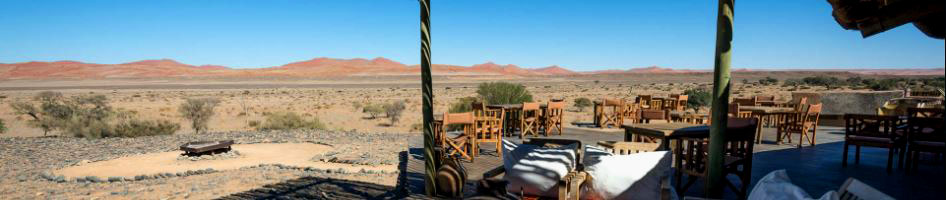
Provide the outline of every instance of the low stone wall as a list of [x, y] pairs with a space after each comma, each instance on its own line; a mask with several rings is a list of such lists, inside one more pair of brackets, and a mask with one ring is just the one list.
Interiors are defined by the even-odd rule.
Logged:
[[810, 104], [822, 103], [824, 107], [822, 115], [838, 115], [842, 116], [845, 114], [876, 114], [878, 108], [891, 99], [904, 97], [904, 91], [840, 91], [838, 92], [796, 92], [792, 94], [793, 99], [799, 99], [802, 97], [807, 97]]

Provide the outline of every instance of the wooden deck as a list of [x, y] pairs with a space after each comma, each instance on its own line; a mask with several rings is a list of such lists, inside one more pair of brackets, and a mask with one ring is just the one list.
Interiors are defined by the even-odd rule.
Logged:
[[[937, 160], [928, 155], [917, 172], [896, 168], [894, 172], [887, 174], [885, 170], [887, 154], [886, 149], [872, 148], [861, 148], [861, 164], [853, 164], [853, 146], [852, 148], [848, 167], [840, 167], [843, 147], [843, 127], [820, 127], [817, 136], [817, 146], [797, 148], [797, 139], [793, 145], [785, 144], [775, 145], [775, 129], [765, 128], [763, 136], [763, 144], [756, 145], [750, 190], [756, 182], [769, 172], [780, 169], [786, 169], [793, 182], [801, 187], [816, 198], [830, 190], [837, 190], [847, 178], [854, 177], [898, 199], [946, 199], [946, 172], [943, 165], [944, 160]], [[423, 193], [423, 163], [422, 138], [418, 135], [410, 139], [403, 183], [410, 197]], [[475, 182], [481, 178], [483, 172], [501, 165], [502, 160], [496, 154], [495, 149], [483, 145], [483, 150], [474, 163], [464, 162], [469, 175], [465, 194], [472, 195], [475, 191]], [[549, 138], [577, 139], [586, 144], [595, 144], [599, 141], [610, 140], [623, 140], [623, 131], [601, 131], [585, 128], [565, 128], [564, 135], [560, 136], [556, 135]], [[702, 196], [702, 186], [698, 183], [685, 193], [685, 196]], [[725, 199], [735, 199], [735, 194], [727, 190]], [[509, 140], [521, 143], [517, 136]], [[728, 177], [737, 182], [735, 177]]]

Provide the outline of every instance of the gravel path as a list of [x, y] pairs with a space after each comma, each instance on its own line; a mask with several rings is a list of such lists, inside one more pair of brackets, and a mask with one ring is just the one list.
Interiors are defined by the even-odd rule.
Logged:
[[80, 183], [73, 181], [61, 183], [45, 180], [42, 175], [50, 171], [82, 162], [92, 162], [139, 154], [176, 151], [179, 145], [190, 141], [231, 139], [240, 144], [260, 143], [311, 142], [333, 146], [335, 150], [330, 160], [346, 163], [370, 164], [396, 164], [398, 160], [398, 153], [405, 150], [408, 136], [404, 134], [381, 134], [346, 132], [314, 131], [292, 131], [258, 132], [233, 132], [126, 138], [89, 139], [77, 138], [0, 138], [0, 199], [28, 199], [47, 198], [51, 199], [104, 197], [109, 198], [135, 198], [139, 197], [161, 199], [165, 197], [190, 198], [212, 198], [256, 188], [266, 184], [273, 184], [302, 177], [311, 176], [350, 179], [393, 185], [396, 181], [396, 173], [376, 174], [372, 173], [311, 171], [278, 167], [257, 167], [192, 176], [114, 183]]

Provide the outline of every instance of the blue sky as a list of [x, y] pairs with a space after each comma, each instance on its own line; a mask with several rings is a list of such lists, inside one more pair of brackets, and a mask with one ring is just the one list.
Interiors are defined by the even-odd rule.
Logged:
[[[407, 64], [419, 64], [419, 10], [417, 0], [329, 1], [299, 0], [248, 1], [240, 0], [165, 0], [161, 1], [45, 0], [0, 0], [0, 63], [68, 60], [112, 64], [148, 59], [167, 58], [194, 65], [217, 64], [235, 67], [268, 67], [320, 57], [345, 58], [367, 58], [384, 57]], [[556, 0], [540, 1], [432, 0], [432, 58], [434, 63], [470, 65], [489, 61], [531, 67], [558, 65], [580, 71], [655, 66], [685, 69], [712, 69], [715, 38], [716, 0], [668, 1], [598, 1]], [[736, 2], [733, 67], [759, 69], [930, 67], [944, 67], [944, 41], [928, 38], [909, 24], [863, 40], [857, 31], [844, 30], [831, 18], [830, 5], [824, 0], [755, 0]]]

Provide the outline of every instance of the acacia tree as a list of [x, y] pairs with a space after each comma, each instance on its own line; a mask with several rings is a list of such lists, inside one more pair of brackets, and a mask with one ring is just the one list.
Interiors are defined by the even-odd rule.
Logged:
[[203, 130], [206, 130], [210, 119], [214, 114], [214, 109], [220, 101], [215, 98], [200, 98], [192, 99], [188, 98], [184, 103], [179, 106], [179, 111], [185, 119], [190, 120], [192, 127], [195, 131], [195, 133], [199, 133]]
[[14, 102], [10, 105], [16, 115], [26, 115], [32, 118], [28, 124], [33, 127], [40, 128], [44, 131], [44, 136], [47, 136], [49, 132], [57, 127], [57, 121], [52, 115], [66, 116], [71, 115], [64, 109], [57, 109], [61, 108], [62, 94], [58, 92], [48, 91], [44, 91], [36, 95], [33, 99], [39, 102], [40, 106], [37, 106], [32, 103], [18, 101]]

